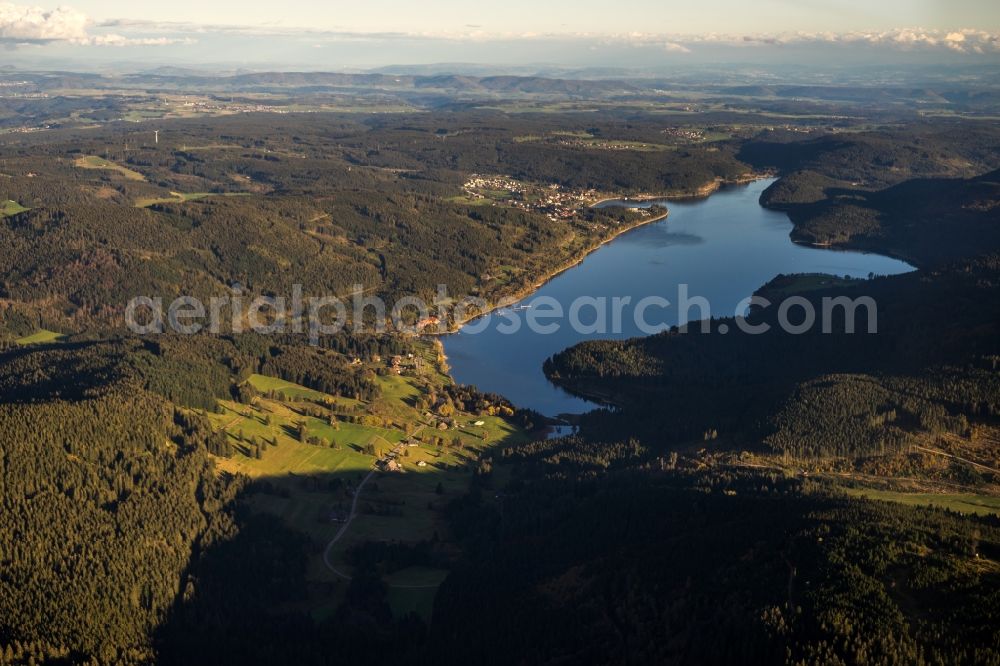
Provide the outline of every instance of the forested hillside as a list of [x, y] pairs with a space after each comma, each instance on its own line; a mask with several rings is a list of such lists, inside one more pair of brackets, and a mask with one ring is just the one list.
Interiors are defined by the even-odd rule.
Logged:
[[93, 347], [5, 356], [0, 364], [3, 491], [6, 517], [0, 535], [0, 558], [5, 564], [0, 586], [0, 635], [6, 645], [21, 645], [17, 660], [94, 657], [106, 662], [143, 662], [152, 654], [148, 636], [165, 618], [197, 540], [226, 521], [221, 511], [237, 487], [216, 477], [203, 442], [183, 427], [183, 416], [161, 396], [146, 391], [117, 364], [109, 350]]
[[[453, 507], [455, 527], [469, 540], [467, 566], [454, 574], [440, 592], [431, 638], [439, 645], [459, 646], [459, 661], [556, 663], [573, 658], [605, 663], [977, 663], [997, 660], [998, 636], [993, 617], [999, 598], [997, 517], [976, 517], [904, 504], [932, 504], [970, 510], [947, 497], [995, 500], [1000, 460], [996, 429], [1000, 406], [1000, 275], [996, 175], [957, 170], [926, 154], [913, 163], [900, 158], [897, 177], [865, 152], [878, 149], [906, 156], [905, 146], [861, 135], [850, 139], [744, 146], [743, 159], [787, 171], [765, 194], [761, 203], [790, 211], [797, 239], [871, 249], [908, 258], [921, 268], [912, 274], [866, 280], [816, 280], [814, 276], [779, 276], [758, 291], [773, 306], [753, 309], [746, 323], [772, 326], [767, 334], [744, 334], [732, 318], [713, 321], [641, 339], [581, 343], [549, 359], [544, 370], [559, 385], [612, 406], [580, 417], [580, 435], [504, 450], [507, 483], [501, 511], [473, 495]], [[865, 311], [859, 311], [857, 334], [846, 334], [842, 310], [830, 320], [833, 332], [792, 335], [778, 328], [777, 305], [790, 296], [805, 298], [821, 313], [823, 298], [871, 296], [878, 305], [877, 334], [865, 333]], [[485, 622], [468, 619], [488, 597]], [[861, 500], [874, 488], [886, 489], [875, 497], [903, 504]], [[862, 186], [870, 168], [883, 180]], [[925, 489], [920, 501], [903, 490]], [[981, 150], [958, 140], [956, 150]]]
[[[642, 663], [976, 663], [997, 660], [996, 626], [998, 602], [1000, 527], [995, 519], [969, 519], [930, 510], [835, 498], [811, 484], [760, 471], [668, 471], [650, 452], [620, 451], [617, 446], [558, 442], [543, 447], [505, 452], [516, 481], [500, 512], [475, 497], [454, 506], [456, 528], [468, 540], [468, 566], [455, 572], [440, 591], [430, 638], [445, 663], [562, 663], [566, 660], [611, 664]], [[589, 457], [580, 450], [602, 451]]]
[[[801, 159], [830, 171], [844, 167], [841, 162], [850, 145], [809, 142], [810, 147], [788, 145], [790, 177], [779, 179], [762, 197], [762, 204], [789, 209], [795, 238], [873, 250], [909, 258], [922, 269], [914, 273], [802, 290], [796, 276], [780, 276], [757, 293], [772, 303], [751, 313], [747, 323], [770, 325], [766, 335], [747, 334], [730, 319], [711, 323], [711, 334], [677, 331], [625, 342], [589, 341], [555, 356], [545, 367], [550, 377], [573, 390], [606, 398], [626, 409], [592, 417], [604, 436], [615, 428], [658, 435], [662, 442], [684, 442], [710, 431], [750, 448], [763, 439], [782, 450], [792, 448], [813, 454], [862, 455], [903, 447], [919, 432], [966, 432], [968, 421], [991, 420], [1000, 412], [996, 365], [1000, 352], [1000, 311], [997, 307], [1000, 218], [994, 205], [999, 195], [995, 172], [966, 179], [912, 179], [873, 192], [860, 188], [824, 187], [809, 195], [801, 189]], [[823, 312], [822, 299], [871, 297], [877, 305], [877, 334], [846, 334], [843, 309], [833, 308], [829, 335], [818, 326], [800, 336], [782, 331], [776, 318], [780, 301], [794, 295], [809, 299], [817, 313]], [[867, 327], [866, 310], [857, 311], [859, 330]], [[728, 335], [717, 333], [722, 323], [731, 331]]]
[[[842, 309], [834, 310], [830, 335], [818, 328], [798, 336], [782, 332], [775, 312], [782, 296], [763, 291], [775, 304], [748, 319], [749, 324], [770, 326], [764, 334], [743, 333], [731, 319], [713, 321], [710, 333], [701, 334], [696, 323], [688, 332], [672, 332], [630, 341], [598, 341], [584, 343], [558, 354], [546, 364], [546, 372], [557, 382], [583, 394], [606, 398], [623, 409], [584, 416], [605, 437], [617, 432], [642, 434], [663, 446], [699, 440], [711, 430], [734, 446], [756, 448], [761, 439], [773, 434], [772, 442], [795, 440], [808, 450], [833, 454], [864, 454], [906, 445], [910, 433], [941, 430], [965, 432], [968, 420], [995, 418], [1000, 412], [1000, 384], [996, 378], [1000, 315], [994, 295], [1000, 283], [994, 259], [972, 262], [967, 269], [930, 278], [917, 274], [875, 279], [852, 286], [814, 290], [802, 294], [822, 313], [822, 298], [869, 296], [878, 304], [878, 334], [868, 334], [864, 307], [857, 314], [857, 333], [845, 333]], [[826, 387], [823, 395], [840, 395], [841, 404], [822, 407], [813, 399], [796, 411], [802, 420], [795, 426], [776, 414], [801, 384]], [[730, 327], [727, 334], [717, 332], [722, 324]], [[892, 420], [878, 417], [894, 411]]]
[[[442, 283], [456, 297], [478, 294], [494, 300], [521, 292], [614, 234], [643, 220], [637, 212], [586, 208], [604, 193], [690, 193], [749, 172], [726, 143], [673, 148], [649, 121], [627, 132], [661, 142], [653, 151], [599, 150], [586, 143], [522, 140], [524, 136], [555, 137], [555, 127], [566, 128], [548, 119], [496, 117], [482, 112], [431, 119], [425, 116], [393, 116], [360, 122], [355, 115], [261, 116], [163, 123], [157, 143], [150, 132], [127, 126], [116, 131], [62, 131], [4, 141], [0, 198], [17, 204], [0, 221], [0, 293], [8, 318], [44, 319], [44, 327], [65, 331], [119, 323], [126, 302], [134, 296], [221, 295], [238, 282], [248, 295], [290, 295], [293, 283], [303, 285], [311, 295], [347, 297], [355, 285], [388, 299], [411, 294], [430, 299]], [[553, 208], [520, 192], [503, 195], [525, 199], [520, 205], [490, 205], [490, 200], [470, 198], [462, 185], [474, 174], [504, 176], [542, 193], [559, 186], [575, 204], [573, 209]]]
[[[999, 660], [1000, 529], [995, 504], [1000, 453], [1000, 257], [997, 129], [977, 120], [901, 122], [884, 109], [861, 122], [768, 88], [761, 108], [593, 107], [515, 113], [452, 100], [433, 113], [256, 113], [156, 121], [99, 123], [0, 136], [0, 504], [0, 663], [499, 663], [991, 663]], [[444, 355], [432, 342], [394, 334], [337, 333], [312, 346], [298, 333], [128, 336], [121, 323], [126, 301], [134, 296], [284, 295], [300, 283], [307, 294], [346, 296], [356, 283], [371, 295], [431, 297], [442, 282], [453, 296], [477, 294], [492, 300], [525, 292], [617, 233], [651, 219], [651, 212], [592, 209], [605, 196], [694, 196], [763, 172], [780, 175], [761, 203], [789, 212], [797, 241], [878, 251], [906, 258], [920, 269], [912, 274], [818, 284], [807, 276], [779, 276], [759, 289], [770, 300], [870, 295], [878, 304], [878, 335], [845, 333], [838, 313], [832, 333], [743, 335], [732, 320], [711, 321], [711, 333], [673, 331], [645, 339], [581, 344], [551, 358], [544, 369], [557, 384], [610, 405], [580, 418], [575, 436], [546, 439], [547, 419], [450, 380]], [[399, 85], [433, 97], [442, 85], [492, 93], [617, 95], [620, 87], [543, 79], [406, 77]], [[258, 93], [291, 85], [359, 85], [357, 77], [258, 74], [226, 82]], [[985, 516], [858, 498], [875, 488], [893, 500], [904, 482]], [[772, 307], [753, 312], [751, 323], [776, 323]], [[350, 541], [337, 541], [357, 515]], [[774, 114], [804, 108], [802, 119]], [[396, 84], [373, 74], [369, 85]]]
[[[405, 352], [410, 348], [400, 338], [331, 338], [322, 350], [290, 340], [268, 343], [250, 335], [236, 338], [165, 337], [145, 345], [133, 339], [33, 347], [0, 353], [0, 409], [3, 501], [9, 514], [0, 531], [0, 559], [5, 563], [0, 588], [0, 638], [15, 663], [98, 660], [102, 663], [146, 663], [158, 652], [189, 661], [188, 637], [229, 626], [218, 613], [246, 612], [237, 625], [224, 631], [261, 630], [272, 603], [306, 598], [305, 559], [312, 546], [282, 523], [247, 513], [238, 500], [257, 490], [245, 476], [220, 474], [213, 460], [233, 456], [233, 438], [213, 428], [206, 414], [223, 399], [253, 400], [244, 382], [251, 372], [264, 371], [334, 393], [375, 400], [380, 392], [373, 375], [351, 365], [347, 359]], [[230, 594], [233, 579], [220, 580], [221, 572], [262, 582], [274, 576], [270, 587], [249, 586], [246, 600]], [[305, 652], [318, 651], [319, 632], [306, 619], [301, 629], [313, 637]], [[173, 637], [169, 651], [156, 650], [162, 631]], [[272, 560], [273, 548], [284, 554]]]

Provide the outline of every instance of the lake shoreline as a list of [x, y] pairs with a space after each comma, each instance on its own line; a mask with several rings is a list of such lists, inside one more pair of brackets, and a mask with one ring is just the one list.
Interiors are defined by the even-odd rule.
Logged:
[[[591, 246], [574, 259], [546, 273], [533, 284], [516, 291], [492, 305], [485, 311], [454, 321], [446, 331], [423, 331], [421, 335], [439, 337], [457, 334], [463, 326], [479, 318], [483, 317], [528, 298], [553, 279], [578, 265], [594, 252], [623, 235], [634, 230], [669, 218], [669, 208], [664, 214], [640, 221], [632, 225], [618, 229], [612, 234]], [[694, 193], [675, 193], [657, 196], [651, 195], [641, 195], [637, 198], [627, 198], [629, 202], [643, 203], [660, 200], [665, 201], [695, 201], [709, 198], [713, 194], [726, 187], [745, 185], [774, 176], [772, 174], [755, 172], [732, 179], [717, 178], [701, 187]], [[622, 196], [611, 196], [589, 204], [590, 209], [611, 201], [626, 201]]]
[[[521, 283], [529, 296], [518, 302], [528, 304], [537, 296], [553, 297], [566, 307], [581, 295], [608, 298], [624, 295], [640, 303], [645, 298], [663, 297], [682, 284], [707, 301], [714, 313], [732, 313], [740, 301], [780, 274], [818, 274], [863, 279], [870, 274], [891, 275], [915, 270], [913, 266], [869, 249], [840, 252], [840, 248], [805, 246], [791, 238], [794, 224], [783, 211], [773, 211], [760, 204], [760, 194], [772, 181], [765, 177], [744, 187], [730, 187], [715, 196], [669, 205], [670, 222], [646, 226], [621, 240], [626, 228], [594, 245], [586, 254], [555, 269], [535, 284]], [[618, 403], [615, 390], [583, 382], [563, 383], [545, 375], [541, 368], [548, 356], [590, 339], [626, 339], [650, 334], [625, 316], [614, 330], [577, 330], [565, 325], [542, 332], [481, 316], [469, 329], [478, 331], [476, 335], [435, 336], [447, 353], [449, 372], [455, 381], [478, 386], [483, 390], [505, 395], [516, 404], [564, 422], [571, 415]], [[663, 312], [665, 325], [706, 316], [699, 305], [691, 312], [684, 308]], [[555, 280], [551, 278], [577, 265], [571, 277]], [[511, 297], [501, 303], [519, 303]]]
[[909, 255], [905, 252], [890, 248], [882, 248], [872, 243], [868, 243], [863, 240], [831, 241], [812, 241], [795, 237], [795, 224], [793, 220], [793, 230], [790, 237], [792, 242], [797, 245], [830, 251], [857, 252], [887, 257], [901, 261], [913, 266], [914, 270], [923, 270], [924, 268], [918, 258]]
[[479, 318], [487, 316], [498, 310], [505, 308], [528, 298], [546, 284], [559, 275], [577, 266], [594, 252], [624, 234], [647, 225], [669, 219], [669, 209], [667, 212], [618, 229], [613, 233], [600, 241], [591, 245], [582, 253], [568, 262], [548, 272], [533, 284], [520, 289], [505, 297], [484, 311], [466, 317], [461, 320], [455, 320], [446, 331], [424, 331], [419, 334], [437, 338], [457, 334], [463, 326]]
[[738, 177], [729, 179], [717, 178], [691, 192], [675, 192], [663, 194], [641, 194], [634, 196], [609, 196], [594, 202], [589, 206], [598, 207], [611, 201], [618, 201], [641, 204], [657, 201], [692, 202], [707, 198], [725, 187], [744, 185], [776, 176], [772, 173], [762, 172], [752, 172]]

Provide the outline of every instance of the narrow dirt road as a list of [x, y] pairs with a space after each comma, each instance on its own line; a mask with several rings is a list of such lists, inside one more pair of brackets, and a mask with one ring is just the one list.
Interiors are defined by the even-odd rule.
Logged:
[[350, 512], [347, 519], [332, 539], [327, 545], [324, 551], [323, 560], [326, 567], [337, 576], [346, 580], [351, 580], [350, 576], [342, 572], [332, 565], [329, 559], [329, 555], [333, 547], [344, 535], [350, 526], [356, 515], [358, 502], [362, 491], [364, 487], [377, 470], [372, 469], [364, 478], [355, 490], [352, 501]]

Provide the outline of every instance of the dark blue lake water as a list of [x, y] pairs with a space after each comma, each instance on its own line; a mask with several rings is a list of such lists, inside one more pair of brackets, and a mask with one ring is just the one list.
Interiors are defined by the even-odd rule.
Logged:
[[[650, 334], [650, 329], [703, 318], [700, 310], [692, 306], [685, 317], [679, 308], [679, 286], [686, 284], [689, 298], [705, 297], [714, 316], [733, 316], [740, 302], [779, 273], [821, 273], [857, 277], [903, 273], [914, 269], [903, 261], [867, 253], [837, 251], [793, 244], [788, 236], [793, 227], [785, 214], [764, 209], [757, 203], [761, 193], [773, 180], [760, 180], [745, 186], [727, 188], [701, 200], [685, 202], [659, 202], [670, 209], [668, 219], [629, 231], [587, 256], [582, 263], [552, 279], [516, 306], [468, 323], [459, 333], [442, 338], [455, 381], [502, 394], [519, 406], [529, 407], [547, 415], [586, 412], [596, 405], [572, 396], [549, 382], [542, 372], [542, 363], [551, 355], [585, 339], [624, 338]], [[578, 297], [605, 299], [604, 332], [577, 331], [567, 314]], [[578, 304], [577, 321], [593, 328], [598, 320], [598, 305]], [[643, 297], [664, 297], [672, 305], [650, 304], [637, 324], [635, 306]], [[631, 304], [621, 307], [620, 327], [614, 322], [612, 298], [631, 297]], [[557, 323], [555, 332], [536, 332], [528, 324], [529, 315], [549, 329]], [[542, 317], [553, 310], [552, 303], [561, 305], [564, 317]], [[504, 332], [513, 328], [516, 319], [521, 325], [515, 333]]]

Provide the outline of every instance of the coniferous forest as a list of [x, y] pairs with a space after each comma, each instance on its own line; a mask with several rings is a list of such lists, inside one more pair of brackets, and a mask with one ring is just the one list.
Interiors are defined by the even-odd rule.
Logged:
[[[151, 81], [235, 106], [265, 90], [275, 104], [323, 104], [357, 95], [340, 110], [274, 109], [157, 119], [155, 140], [146, 121], [118, 120], [140, 97], [135, 79], [63, 74], [74, 95], [58, 94], [49, 76], [35, 84], [52, 95], [33, 108], [44, 130], [0, 133], [0, 294], [0, 664], [997, 664], [1000, 660], [1000, 137], [992, 96], [939, 91], [955, 113], [919, 115], [904, 103], [914, 91], [822, 86], [700, 87], [664, 112], [648, 85], [526, 77], [462, 77], [304, 74], [191, 77], [162, 73]], [[585, 342], [555, 354], [543, 367], [551, 382], [601, 405], [562, 424], [506, 397], [455, 383], [434, 335], [344, 329], [310, 344], [308, 332], [290, 326], [265, 337], [228, 318], [218, 332], [138, 336], [123, 325], [127, 301], [136, 295], [277, 297], [290, 294], [434, 298], [439, 285], [495, 303], [526, 293], [651, 214], [590, 204], [611, 197], [697, 197], [762, 176], [776, 178], [759, 202], [790, 217], [794, 242], [878, 253], [907, 260], [914, 272], [852, 280], [777, 274], [756, 292], [771, 301], [869, 296], [879, 304], [878, 334], [847, 334], [844, 311], [834, 314], [832, 334], [782, 332], [773, 308], [751, 310], [747, 322], [773, 325], [766, 335], [741, 334], [732, 319], [711, 320], [705, 335], [680, 328], [644, 338]], [[5, 97], [0, 103], [0, 128], [28, 112]], [[369, 114], [387, 99], [410, 107]], [[131, 92], [87, 96], [113, 84]]]

